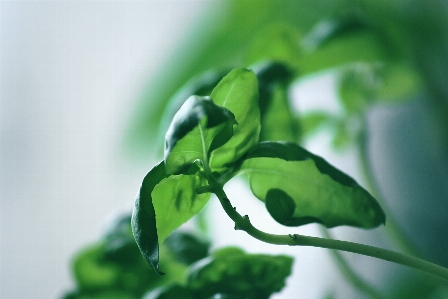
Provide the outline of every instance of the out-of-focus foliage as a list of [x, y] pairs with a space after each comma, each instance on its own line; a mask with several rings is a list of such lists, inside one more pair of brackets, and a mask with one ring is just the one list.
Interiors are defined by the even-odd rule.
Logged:
[[274, 293], [280, 291], [285, 285], [285, 280], [291, 273], [291, 269], [293, 261], [291, 257], [283, 255], [275, 256], [260, 254], [248, 254], [238, 248], [232, 247], [221, 249], [212, 253], [208, 258], [202, 260], [197, 263], [192, 265], [188, 272], [186, 283], [182, 285], [171, 285], [167, 287], [158, 289], [147, 294], [143, 299], [167, 299], [188, 298], [202, 299], [213, 298], [258, 299], [267, 299]]
[[[206, 299], [212, 296], [228, 298], [218, 294], [225, 292], [229, 298], [268, 298], [272, 293], [280, 291], [284, 287], [286, 278], [290, 275], [293, 259], [285, 255], [278, 256], [246, 254], [239, 248], [224, 248], [209, 254], [210, 242], [192, 233], [177, 231], [171, 234], [160, 247], [162, 254], [160, 263], [167, 274], [160, 276], [153, 269], [143, 258], [132, 235], [130, 215], [123, 215], [114, 220], [105, 231], [103, 237], [95, 243], [85, 247], [74, 256], [72, 264], [72, 271], [77, 287], [63, 296], [64, 299], [118, 299], [163, 298], [170, 299], [179, 298]], [[268, 272], [276, 273], [276, 275], [264, 275]], [[258, 281], [257, 285], [252, 285], [252, 281]]]

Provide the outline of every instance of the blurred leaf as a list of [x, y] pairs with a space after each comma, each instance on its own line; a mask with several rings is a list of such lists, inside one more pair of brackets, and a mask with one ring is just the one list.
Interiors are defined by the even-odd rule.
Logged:
[[222, 170], [224, 165], [235, 161], [241, 156], [258, 141], [260, 130], [260, 115], [258, 101], [258, 86], [257, 79], [253, 71], [243, 68], [239, 68], [232, 71], [222, 79], [212, 92], [211, 97], [216, 104], [232, 111], [238, 124], [234, 129], [233, 135], [227, 143], [217, 149], [211, 154], [210, 163], [212, 169], [217, 171]]
[[238, 296], [249, 299], [258, 299], [269, 298], [272, 293], [280, 291], [285, 285], [285, 280], [291, 273], [291, 269], [293, 261], [291, 257], [283, 255], [274, 256], [262, 254], [246, 254], [241, 249], [228, 248], [224, 248], [213, 254], [212, 257], [202, 260], [193, 266], [188, 276], [187, 282], [189, 287], [201, 294], [200, 298], [208, 298], [216, 294], [225, 294], [229, 296]]
[[323, 111], [311, 111], [300, 115], [299, 121], [304, 136], [309, 137], [317, 133], [318, 130], [326, 126], [331, 125], [334, 121], [335, 117], [332, 115]]
[[[221, 146], [231, 138], [233, 133], [233, 125], [236, 123], [234, 114], [229, 110], [223, 107], [217, 105], [208, 97], [190, 96], [175, 115], [166, 134], [165, 145], [165, 162], [167, 174], [174, 174], [186, 173], [195, 160], [204, 160], [204, 155], [208, 155], [211, 151]], [[207, 153], [202, 152], [205, 149]]]
[[[248, 174], [251, 189], [255, 196], [264, 202], [269, 191], [273, 189], [281, 190], [289, 196], [282, 195], [282, 202], [288, 201], [289, 197], [293, 199], [295, 207], [289, 220], [285, 218], [286, 213], [282, 210], [282, 224], [294, 226], [314, 222], [318, 222], [330, 227], [341, 225], [348, 225], [366, 228], [375, 227], [385, 222], [385, 216], [381, 208], [375, 199], [353, 179], [331, 165], [323, 159], [310, 153], [295, 143], [283, 142], [263, 142], [254, 147], [245, 157], [241, 167], [241, 171]], [[279, 204], [283, 207], [293, 207], [289, 204]], [[270, 197], [269, 202], [275, 199]]]
[[194, 292], [192, 292], [189, 288], [179, 285], [175, 284], [170, 286], [162, 287], [160, 288], [152, 291], [145, 295], [142, 299], [200, 299], [195, 296]]
[[92, 292], [86, 291], [75, 291], [70, 293], [63, 296], [62, 299], [135, 299], [135, 295], [129, 294], [125, 292], [114, 290], [103, 290], [101, 291]]
[[379, 84], [373, 69], [369, 65], [363, 64], [357, 64], [344, 70], [339, 78], [338, 91], [339, 98], [345, 110], [349, 114], [360, 114], [364, 112], [374, 97], [377, 86]]
[[147, 151], [153, 146], [153, 136], [157, 136], [162, 113], [173, 94], [191, 78], [208, 70], [243, 65], [242, 56], [252, 38], [260, 33], [260, 28], [267, 28], [271, 24], [284, 24], [295, 27], [300, 32], [306, 32], [317, 22], [346, 10], [343, 4], [346, 0], [321, 0], [309, 1], [305, 0], [287, 1], [279, 1], [263, 0], [257, 1], [257, 8], [255, 9], [252, 1], [231, 0], [233, 1], [213, 1], [208, 3], [206, 13], [196, 19], [195, 25], [183, 39], [178, 41], [175, 51], [167, 58], [151, 79], [146, 89], [135, 106], [134, 112], [131, 116], [129, 129], [123, 144], [128, 151], [129, 157], [141, 163], [141, 158], [154, 155], [154, 151]]
[[402, 64], [395, 63], [397, 64], [389, 64], [379, 69], [379, 74], [380, 80], [378, 88], [376, 92], [376, 100], [380, 102], [402, 102], [411, 99], [413, 95], [421, 91], [423, 87], [422, 79], [416, 70], [407, 64], [401, 63]]
[[141, 257], [137, 244], [132, 233], [131, 222], [131, 215], [122, 215], [112, 221], [107, 228], [104, 235], [104, 240], [105, 244], [104, 253], [106, 259], [112, 261], [122, 264], [132, 265], [140, 261]]
[[160, 275], [165, 274], [159, 270], [159, 240], [156, 222], [156, 215], [153, 203], [153, 198], [152, 194], [154, 189], [167, 175], [165, 171], [165, 165], [162, 161], [150, 170], [143, 180], [139, 193], [135, 201], [132, 217], [132, 229], [134, 237], [141, 252], [145, 259], [156, 271]]
[[303, 73], [311, 73], [356, 62], [380, 62], [389, 61], [395, 54], [391, 44], [385, 34], [375, 28], [371, 27], [356, 17], [345, 16], [320, 22], [305, 38], [304, 43], [308, 50], [304, 58], [302, 70]]
[[165, 240], [165, 244], [175, 258], [179, 261], [187, 265], [189, 265], [207, 256], [210, 245], [208, 242], [190, 233], [182, 232], [174, 232]]
[[301, 129], [298, 122], [292, 113], [292, 109], [290, 107], [288, 96], [288, 91], [279, 85], [273, 92], [271, 102], [269, 107], [262, 119], [262, 127], [260, 137], [260, 141], [292, 141], [296, 142], [299, 141], [301, 134]]
[[259, 101], [261, 124], [260, 141], [269, 140], [273, 141], [278, 140], [298, 141], [300, 137], [300, 128], [295, 118], [292, 114], [289, 101], [288, 88], [294, 77], [293, 73], [290, 68], [283, 64], [274, 62], [264, 62], [253, 67], [258, 80], [259, 94]]
[[74, 256], [72, 264], [73, 274], [79, 288], [85, 290], [98, 290], [110, 288], [114, 288], [118, 282], [120, 274], [119, 266], [103, 259], [104, 243], [99, 242], [84, 248]]
[[301, 35], [297, 28], [288, 24], [271, 24], [262, 30], [252, 39], [246, 52], [246, 66], [265, 61], [271, 61], [287, 65], [293, 69], [295, 73], [298, 73], [303, 54], [303, 51], [301, 47]]

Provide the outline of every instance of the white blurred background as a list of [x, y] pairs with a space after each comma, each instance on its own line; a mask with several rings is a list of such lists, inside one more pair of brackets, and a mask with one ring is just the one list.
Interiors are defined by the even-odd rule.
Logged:
[[120, 142], [131, 113], [146, 83], [176, 46], [197, 16], [203, 13], [207, 5], [201, 1], [150, 1], [146, 2], [122, 1], [1, 1], [1, 108], [0, 164], [1, 215], [0, 234], [0, 298], [56, 298], [72, 286], [69, 270], [70, 257], [81, 247], [97, 239], [108, 216], [123, 210], [130, 210], [142, 178], [151, 165], [129, 165], [120, 153]]

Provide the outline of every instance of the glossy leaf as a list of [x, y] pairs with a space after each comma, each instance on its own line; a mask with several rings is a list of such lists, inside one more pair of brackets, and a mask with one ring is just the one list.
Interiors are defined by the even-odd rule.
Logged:
[[[255, 196], [264, 202], [268, 196], [268, 211], [274, 212], [274, 218], [280, 219], [282, 224], [295, 226], [313, 222], [318, 222], [328, 227], [343, 225], [348, 225], [365, 228], [375, 227], [385, 222], [385, 214], [375, 199], [353, 179], [344, 173], [332, 166], [322, 158], [312, 154], [296, 144], [287, 142], [264, 142], [254, 147], [245, 157], [241, 167], [241, 171], [248, 174], [251, 189]], [[274, 190], [281, 190], [280, 202], [277, 208], [273, 209], [275, 197], [280, 192]], [[292, 205], [289, 198], [293, 198], [294, 210]], [[275, 214], [280, 209], [279, 215]]]
[[153, 198], [152, 194], [156, 185], [160, 183], [167, 176], [164, 163], [160, 162], [148, 172], [143, 181], [138, 195], [136, 199], [131, 219], [133, 235], [142, 254], [146, 261], [155, 269], [159, 275], [165, 274], [159, 270], [159, 239], [156, 224], [156, 215], [153, 203]]
[[219, 250], [209, 258], [205, 259], [194, 265], [189, 274], [187, 279], [187, 283], [190, 288], [201, 294], [201, 298], [208, 298], [213, 295], [221, 293], [230, 296], [239, 296], [240, 298], [255, 299], [269, 298], [271, 294], [280, 291], [285, 285], [285, 280], [291, 273], [291, 268], [294, 260], [291, 257], [283, 255], [274, 256], [262, 254], [248, 254], [240, 249], [234, 248], [224, 248]]
[[[175, 115], [169, 128], [166, 134], [165, 143], [165, 161], [167, 174], [177, 174], [186, 173], [190, 168], [192, 163], [197, 159], [204, 160], [204, 155], [208, 155], [211, 151], [221, 146], [231, 138], [233, 133], [233, 125], [236, 124], [235, 117], [232, 112], [225, 108], [215, 105], [210, 97], [190, 96]], [[204, 147], [207, 153], [203, 152]]]
[[253, 71], [248, 70], [244, 68], [239, 68], [232, 71], [220, 81], [213, 91], [211, 97], [216, 105], [224, 107], [233, 112], [238, 125], [234, 127], [233, 135], [227, 143], [217, 149], [211, 154], [210, 163], [212, 169], [217, 171], [222, 170], [224, 165], [235, 161], [250, 149], [254, 145], [256, 144], [259, 138], [260, 128], [260, 114], [258, 102], [258, 86], [257, 79]]
[[230, 70], [212, 70], [205, 72], [193, 77], [178, 90], [169, 100], [169, 102], [164, 110], [159, 126], [159, 133], [163, 134], [157, 144], [163, 144], [165, 134], [168, 129], [171, 122], [173, 118], [176, 113], [188, 98], [192, 95], [204, 96], [209, 96], [213, 89], [219, 82]]

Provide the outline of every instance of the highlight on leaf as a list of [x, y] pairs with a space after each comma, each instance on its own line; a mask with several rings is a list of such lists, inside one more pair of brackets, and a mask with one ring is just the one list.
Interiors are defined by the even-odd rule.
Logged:
[[[175, 115], [167, 132], [165, 139], [165, 156], [166, 170], [168, 174], [184, 174], [197, 159], [201, 160], [212, 151], [226, 143], [233, 135], [233, 125], [236, 124], [235, 115], [229, 110], [223, 107], [216, 105], [210, 97], [203, 97], [192, 95], [186, 101]], [[205, 148], [207, 153], [202, 152]]]

